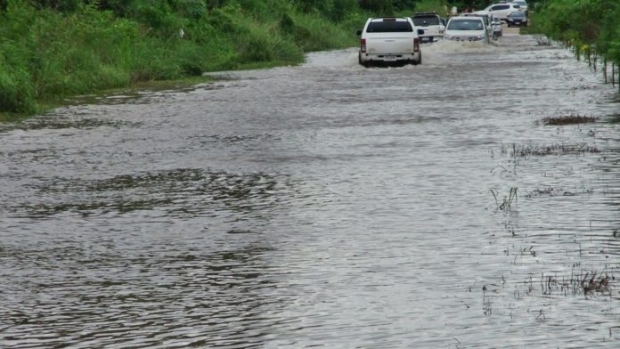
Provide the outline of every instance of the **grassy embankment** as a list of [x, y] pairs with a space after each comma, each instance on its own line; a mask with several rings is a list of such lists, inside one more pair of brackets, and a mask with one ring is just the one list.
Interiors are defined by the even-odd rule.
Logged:
[[204, 72], [223, 70], [268, 67], [280, 65], [294, 65], [303, 62], [305, 52], [356, 46], [358, 41], [353, 32], [368, 16], [358, 9], [347, 14], [332, 10], [331, 18], [316, 11], [302, 11], [287, 0], [241, 0], [219, 7], [208, 9], [202, 0], [183, 0], [164, 2], [126, 1], [127, 5], [107, 9], [79, 3], [72, 8], [33, 7], [33, 2], [22, 0], [10, 0], [0, 4], [0, 121], [11, 121], [42, 112], [61, 104], [67, 97], [113, 89], [135, 87], [138, 83], [187, 79], [191, 82], [201, 81]]
[[[602, 70], [606, 81], [610, 80], [614, 83], [620, 80], [620, 20], [620, 2], [616, 0], [547, 0], [536, 7], [531, 16], [531, 24], [525, 32], [529, 34], [541, 34], [551, 39], [562, 43], [572, 49], [578, 59], [584, 59], [596, 69], [597, 62], [602, 63]], [[607, 75], [607, 66], [611, 66], [611, 76]], [[616, 81], [615, 74], [619, 74]]]

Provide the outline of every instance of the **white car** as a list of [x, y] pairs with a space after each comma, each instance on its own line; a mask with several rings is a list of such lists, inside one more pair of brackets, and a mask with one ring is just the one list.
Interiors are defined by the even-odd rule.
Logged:
[[419, 35], [424, 33], [424, 31], [416, 28], [411, 18], [405, 18], [388, 17], [384, 18], [369, 18], [362, 30], [358, 30], [357, 33], [360, 37], [359, 64], [367, 67], [370, 65], [379, 63], [388, 64], [421, 64], [422, 60], [422, 53], [420, 49], [420, 40]]
[[518, 11], [520, 9], [519, 5], [515, 5], [512, 3], [501, 3], [495, 4], [489, 6], [483, 10], [474, 12], [477, 14], [492, 15], [501, 19], [501, 20], [505, 20], [508, 15], [509, 14], [514, 11]]
[[489, 43], [489, 32], [482, 17], [476, 16], [458, 16], [456, 17], [451, 17], [448, 21], [444, 35], [444, 40], [457, 41], [465, 41]]
[[512, 1], [513, 6], [514, 5], [518, 5], [518, 10], [523, 11], [527, 14], [528, 12], [528, 5], [526, 1], [524, 0], [516, 0]]
[[494, 17], [493, 15], [489, 14], [484, 14], [468, 13], [464, 13], [460, 16], [465, 16], [470, 17], [468, 16], [478, 17], [482, 18], [486, 28], [489, 36], [492, 36], [493, 32], [491, 31], [493, 30], [492, 26], [491, 21]]

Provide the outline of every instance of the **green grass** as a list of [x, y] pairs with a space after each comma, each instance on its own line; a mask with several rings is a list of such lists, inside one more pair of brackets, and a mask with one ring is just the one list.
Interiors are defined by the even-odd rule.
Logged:
[[189, 78], [200, 77], [206, 72], [239, 69], [254, 69], [303, 63], [305, 52], [350, 47], [358, 44], [354, 31], [364, 23], [367, 15], [355, 11], [336, 22], [317, 12], [301, 13], [289, 3], [276, 0], [244, 0], [201, 13], [199, 8], [192, 7], [174, 10], [164, 3], [154, 7], [124, 8], [126, 17], [120, 17], [111, 11], [103, 11], [88, 5], [78, 6], [76, 10], [62, 13], [49, 9], [35, 9], [27, 0], [8, 0], [7, 10], [0, 13], [0, 81], [0, 121], [12, 121], [45, 111], [63, 104], [68, 97], [96, 93], [113, 89], [124, 89], [138, 87], [144, 82], [171, 81], [185, 81]]
[[528, 25], [525, 27], [520, 27], [520, 34], [528, 35], [539, 34], [543, 34], [543, 30], [541, 28], [541, 22], [546, 19], [538, 13], [530, 10], [528, 13]]

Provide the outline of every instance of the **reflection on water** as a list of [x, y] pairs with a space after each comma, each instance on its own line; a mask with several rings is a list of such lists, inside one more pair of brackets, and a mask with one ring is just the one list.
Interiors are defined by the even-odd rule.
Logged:
[[[531, 36], [506, 35], [493, 45], [441, 42], [423, 46], [424, 65], [367, 69], [358, 65], [356, 49], [309, 54], [306, 65], [265, 70], [216, 73], [222, 80], [188, 89], [154, 91], [100, 98], [97, 104], [80, 103], [20, 124], [3, 127], [0, 165], [0, 347], [15, 348], [302, 348], [316, 346], [339, 348], [614, 347], [620, 337], [618, 272], [620, 251], [618, 151], [617, 91], [563, 49]], [[563, 115], [587, 115], [589, 122], [548, 125], [547, 119]]]
[[44, 197], [51, 197], [55, 202], [41, 202], [34, 204], [23, 204], [13, 209], [15, 213], [25, 210], [25, 216], [30, 218], [54, 215], [65, 212], [77, 212], [83, 215], [104, 214], [112, 212], [125, 213], [138, 210], [152, 210], [159, 207], [165, 208], [172, 206], [167, 212], [172, 215], [182, 212], [184, 216], [201, 214], [206, 210], [222, 210], [255, 211], [255, 205], [265, 208], [276, 203], [278, 194], [282, 191], [288, 190], [289, 184], [285, 182], [281, 183], [271, 175], [262, 173], [240, 174], [221, 172], [209, 172], [199, 169], [175, 169], [143, 174], [139, 173], [98, 180], [87, 180], [55, 178], [43, 183], [31, 186]]
[[268, 314], [288, 304], [285, 297], [267, 296], [266, 290], [274, 288], [273, 283], [262, 272], [268, 267], [261, 259], [261, 254], [269, 251], [269, 247], [249, 246], [245, 249], [207, 253], [198, 250], [178, 251], [166, 250], [121, 253], [112, 246], [89, 248], [73, 246], [67, 248], [9, 249], [0, 254], [1, 258], [20, 279], [24, 279], [19, 286], [2, 284], [7, 295], [3, 310], [3, 347], [62, 347], [67, 346], [86, 347], [131, 347], [138, 346], [175, 347], [257, 347], [270, 336], [272, 329], [281, 324], [282, 320]]

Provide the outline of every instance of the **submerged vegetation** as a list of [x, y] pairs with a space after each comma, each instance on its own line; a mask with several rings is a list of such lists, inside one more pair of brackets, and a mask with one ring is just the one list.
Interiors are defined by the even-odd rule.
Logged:
[[542, 124], [547, 125], [557, 126], [578, 124], [593, 123], [597, 121], [597, 117], [575, 114], [559, 116], [546, 117], [541, 120]]
[[498, 198], [498, 191], [494, 189], [491, 189], [491, 194], [493, 195], [496, 205], [497, 210], [507, 212], [512, 211], [512, 204], [517, 198], [517, 194], [518, 188], [516, 187], [511, 187], [508, 194], [509, 195], [505, 195], [501, 204], [499, 203]]
[[542, 144], [529, 143], [525, 144], [513, 144], [509, 146], [503, 145], [500, 153], [509, 155], [512, 158], [523, 158], [535, 156], [566, 155], [580, 155], [588, 153], [598, 153], [601, 151], [594, 145], [589, 145], [586, 143], [571, 143], [567, 144], [563, 143], [549, 144]]
[[574, 196], [584, 194], [592, 194], [594, 189], [576, 188], [569, 190], [567, 188], [555, 187], [543, 187], [541, 188], [537, 188], [529, 192], [525, 196], [526, 198], [543, 197], [566, 196]]

